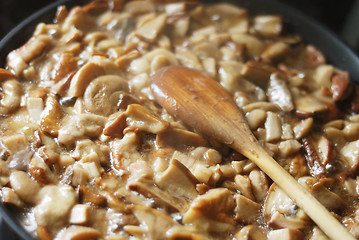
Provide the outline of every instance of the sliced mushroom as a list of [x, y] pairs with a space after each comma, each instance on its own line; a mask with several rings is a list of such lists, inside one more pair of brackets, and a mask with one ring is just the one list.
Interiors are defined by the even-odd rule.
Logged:
[[248, 176], [244, 175], [237, 174], [234, 179], [235, 182], [237, 187], [241, 194], [251, 200], [255, 200], [255, 198], [252, 191], [252, 186], [251, 181]]
[[52, 79], [56, 82], [57, 82], [65, 77], [69, 74], [77, 70], [77, 62], [79, 59], [79, 58], [74, 56], [74, 54], [69, 52], [65, 52], [60, 55], [60, 59], [59, 60], [54, 67], [54, 69], [52, 73]]
[[292, 139], [290, 140], [282, 141], [279, 145], [280, 156], [287, 157], [297, 152], [301, 149], [302, 146], [301, 145], [297, 140]]
[[359, 138], [359, 122], [345, 122], [345, 125], [342, 131], [345, 136], [347, 140], [355, 140]]
[[76, 140], [82, 139], [86, 137], [94, 138], [99, 136], [102, 132], [108, 118], [102, 116], [86, 113], [88, 114], [80, 114], [73, 116], [65, 122], [58, 132], [58, 142], [66, 146], [70, 146], [75, 144]]
[[303, 210], [298, 208], [295, 204], [277, 185], [273, 183], [270, 188], [264, 204], [264, 217], [269, 226], [275, 229], [281, 228], [304, 229], [309, 225], [310, 221], [308, 217]]
[[197, 197], [192, 203], [189, 210], [184, 214], [183, 219], [183, 223], [188, 224], [192, 224], [203, 231], [220, 232], [224, 232], [232, 230], [235, 224], [235, 223], [232, 217], [232, 213], [235, 206], [235, 203], [231, 193], [228, 189], [220, 188], [216, 188], [208, 191], [204, 194]]
[[101, 233], [97, 230], [91, 227], [81, 226], [71, 226], [67, 228], [62, 232], [60, 233], [56, 239], [71, 240], [77, 240], [98, 239], [101, 237]]
[[261, 16], [256, 16], [254, 19], [254, 28], [256, 32], [263, 36], [272, 38], [277, 37], [278, 37], [282, 30], [283, 26], [282, 22], [282, 18], [281, 16], [269, 15], [259, 15]]
[[84, 96], [84, 103], [86, 110], [90, 112], [95, 114], [107, 116], [117, 110], [118, 106], [117, 106], [119, 101], [120, 95], [122, 91], [128, 91], [128, 85], [127, 81], [120, 77], [115, 75], [105, 75], [96, 78], [90, 82], [85, 91]]
[[30, 118], [31, 121], [35, 123], [39, 123], [41, 119], [41, 114], [44, 109], [44, 103], [42, 98], [35, 98], [31, 97], [27, 99], [27, 108]]
[[265, 46], [263, 42], [257, 38], [253, 36], [247, 34], [237, 33], [232, 33], [231, 36], [232, 41], [239, 44], [244, 44], [246, 47], [246, 52], [249, 56], [249, 57], [253, 58], [256, 56], [260, 56], [264, 50], [265, 48]]
[[328, 106], [321, 101], [317, 98], [313, 96], [308, 95], [306, 96], [305, 96], [295, 100], [296, 112], [296, 114], [300, 117], [309, 117], [314, 115], [315, 114], [322, 113], [328, 111]]
[[1, 195], [3, 203], [10, 204], [15, 206], [21, 208], [25, 206], [24, 202], [22, 201], [13, 189], [7, 187], [3, 187], [1, 190]]
[[2, 83], [2, 97], [0, 101], [0, 114], [7, 114], [11, 113], [15, 111], [20, 107], [21, 99], [22, 93], [23, 95], [22, 85], [19, 81], [12, 79], [6, 81]]
[[310, 170], [311, 175], [317, 177], [323, 177], [327, 175], [327, 172], [325, 166], [323, 165], [318, 153], [314, 146], [309, 138], [302, 138], [303, 148], [305, 152], [305, 156], [307, 161], [308, 166]]
[[247, 10], [227, 3], [218, 3], [208, 6], [205, 10], [206, 14], [210, 15], [211, 16], [215, 16], [215, 15], [222, 18], [233, 18], [231, 17], [237, 18], [247, 14]]
[[251, 223], [255, 222], [257, 217], [258, 217], [261, 207], [261, 205], [241, 195], [237, 194], [235, 197], [236, 202], [235, 215], [236, 213], [235, 220], [240, 222], [243, 223]]
[[251, 182], [253, 194], [257, 202], [260, 202], [264, 200], [267, 194], [269, 187], [268, 179], [267, 178], [265, 174], [261, 171], [257, 169], [255, 169], [250, 172], [249, 176], [248, 176]]
[[294, 105], [291, 92], [287, 86], [286, 82], [282, 79], [278, 73], [272, 73], [270, 77], [267, 90], [267, 95], [269, 99], [272, 103], [276, 104], [285, 112], [289, 112], [293, 110], [294, 109]]
[[130, 104], [127, 108], [125, 114], [127, 117], [126, 122], [129, 127], [141, 131], [149, 132], [155, 134], [161, 133], [162, 132], [166, 130], [168, 126], [168, 123], [153, 114], [143, 106], [138, 104]]
[[262, 89], [266, 89], [268, 83], [270, 78], [271, 74], [275, 72], [276, 70], [275, 68], [265, 63], [257, 61], [248, 61], [244, 66], [241, 72], [242, 75], [246, 78], [251, 81], [256, 85], [261, 87]]
[[20, 198], [23, 201], [32, 205], [35, 205], [38, 199], [38, 194], [41, 189], [41, 187], [39, 183], [30, 178], [30, 176], [26, 173], [22, 171], [13, 171], [10, 175], [10, 184], [12, 188], [15, 192]]
[[331, 65], [326, 64], [324, 65], [319, 65], [315, 70], [313, 77], [316, 82], [321, 86], [324, 86], [330, 89], [331, 83], [331, 79], [333, 75], [334, 71], [334, 67]]
[[308, 119], [301, 120], [301, 121], [294, 124], [293, 129], [295, 139], [299, 140], [300, 139], [307, 135], [311, 129], [313, 125], [314, 120], [312, 119], [314, 118], [306, 118]]
[[29, 164], [32, 157], [34, 153], [32, 149], [29, 146], [17, 152], [12, 155], [9, 162], [8, 163], [8, 167], [13, 170], [27, 171], [29, 168]]
[[159, 207], [163, 207], [169, 211], [177, 211], [183, 213], [187, 211], [189, 207], [189, 200], [182, 197], [182, 198], [171, 195], [169, 192], [165, 191], [158, 187], [152, 179], [142, 177], [142, 178], [131, 181], [128, 182], [127, 187], [131, 190], [139, 193], [148, 198], [152, 199], [155, 205]]
[[267, 239], [265, 235], [260, 228], [254, 225], [248, 225], [246, 226], [245, 226], [238, 232], [234, 235], [234, 239], [237, 240], [263, 240]]
[[88, 220], [89, 222], [90, 206], [88, 205], [80, 204], [76, 204], [72, 209], [71, 211], [70, 218], [69, 222], [72, 224], [87, 224]]
[[243, 107], [243, 112], [246, 113], [247, 113], [256, 109], [260, 109], [265, 111], [278, 112], [280, 111], [280, 109], [278, 105], [272, 103], [259, 101], [260, 102], [255, 102], [247, 105]]
[[39, 191], [39, 196], [40, 203], [35, 207], [34, 211], [35, 219], [38, 225], [45, 226], [52, 232], [55, 232], [66, 226], [68, 223], [68, 218], [71, 210], [77, 200], [77, 196], [73, 188], [69, 186], [63, 185], [58, 186], [54, 185], [47, 185]]
[[203, 69], [201, 64], [198, 58], [198, 55], [195, 54], [191, 51], [185, 48], [177, 48], [176, 51], [176, 58], [180, 61], [182, 65], [190, 68], [194, 68], [201, 71]]
[[[161, 147], [167, 147], [169, 146], [177, 148], [181, 148], [189, 146], [197, 147], [204, 146], [208, 146], [208, 142], [200, 135], [191, 131], [186, 130], [182, 129], [169, 127], [164, 131], [157, 134], [156, 143]], [[175, 138], [173, 137], [176, 136]]]
[[28, 63], [43, 53], [44, 50], [50, 46], [52, 41], [51, 37], [47, 35], [41, 34], [42, 35], [35, 36], [30, 39], [27, 43], [18, 49], [11, 52], [8, 56], [8, 64], [9, 66], [18, 76], [21, 75], [24, 70], [28, 67]]
[[343, 157], [343, 159], [346, 164], [347, 168], [349, 172], [354, 172], [358, 169], [359, 163], [359, 140], [357, 140], [345, 144], [345, 145], [340, 151], [340, 153]]
[[134, 205], [131, 210], [136, 217], [145, 227], [146, 231], [145, 230], [145, 234], [146, 236], [152, 239], [164, 239], [168, 236], [166, 234], [167, 230], [173, 227], [178, 225], [179, 224], [172, 219], [172, 218], [165, 214], [159, 211], [152, 208], [139, 205]]
[[125, 136], [122, 139], [113, 141], [111, 145], [112, 163], [113, 168], [117, 170], [127, 170], [131, 163], [138, 161], [143, 159], [143, 156], [138, 152], [140, 141], [139, 137], [133, 132], [129, 132], [123, 135]]
[[3, 68], [0, 68], [0, 82], [2, 82], [9, 79], [15, 79], [16, 77], [11, 71]]
[[145, 1], [137, 0], [138, 1], [133, 1], [129, 2], [124, 5], [124, 11], [129, 13], [133, 15], [140, 14], [142, 14], [150, 12], [154, 12], [155, 8], [153, 3]]
[[155, 41], [165, 27], [167, 18], [167, 14], [161, 14], [146, 22], [136, 30], [135, 34], [140, 38], [152, 43], [153, 42]]
[[68, 15], [65, 19], [62, 25], [62, 30], [66, 31], [74, 27], [80, 30], [86, 31], [88, 29], [92, 26], [96, 25], [95, 20], [86, 10], [85, 8], [79, 7], [75, 7], [70, 10], [70, 11]]
[[60, 121], [62, 117], [63, 113], [63, 111], [59, 102], [56, 96], [52, 94], [49, 94], [46, 101], [45, 108], [41, 116], [40, 125], [41, 130], [44, 132], [49, 134], [53, 136], [57, 136], [60, 128]]
[[211, 42], [202, 42], [198, 44], [197, 44], [194, 46], [192, 48], [193, 53], [201, 59], [206, 58], [213, 58], [217, 60], [220, 60], [221, 58], [221, 53], [217, 45]]
[[56, 183], [56, 179], [57, 180], [55, 175], [50, 169], [46, 163], [39, 157], [36, 154], [31, 160], [28, 167], [30, 172], [32, 176], [38, 183], [46, 185], [44, 184], [47, 184]]
[[249, 112], [246, 114], [246, 118], [251, 129], [254, 130], [258, 128], [258, 127], [264, 123], [267, 117], [267, 113], [264, 110], [260, 109], [254, 109], [254, 110]]
[[266, 130], [266, 140], [267, 142], [271, 142], [276, 141], [280, 139], [282, 135], [282, 121], [280, 117], [276, 114], [272, 112], [268, 111], [270, 112], [267, 112], [267, 117], [264, 125]]
[[165, 190], [174, 196], [180, 197], [184, 197], [192, 200], [198, 196], [198, 193], [196, 189], [196, 185], [198, 181], [186, 167], [177, 160], [173, 159], [170, 164], [166, 171], [156, 178], [156, 182], [159, 187]]
[[267, 47], [263, 52], [261, 55], [261, 56], [265, 61], [269, 62], [273, 61], [272, 62], [282, 58], [289, 52], [289, 45], [283, 42], [275, 42]]
[[104, 74], [104, 71], [102, 67], [98, 64], [94, 62], [88, 62], [78, 70], [76, 74], [72, 78], [68, 93], [68, 95], [74, 97], [78, 97], [82, 96], [88, 84], [94, 79], [99, 76]]
[[300, 153], [297, 153], [292, 159], [289, 166], [289, 170], [290, 174], [297, 178], [301, 177], [308, 174], [308, 169], [305, 157]]
[[106, 197], [102, 196], [99, 192], [88, 187], [80, 186], [78, 190], [79, 194], [79, 202], [83, 204], [90, 204], [94, 206], [100, 207], [105, 205], [107, 201]]
[[315, 198], [317, 198], [320, 203], [324, 206], [330, 210], [334, 210], [339, 209], [343, 206], [344, 202], [342, 198], [338, 196], [335, 192], [331, 191], [326, 187], [324, 186], [323, 182], [320, 182], [319, 180], [312, 177], [303, 177], [298, 179], [298, 182], [303, 186], [309, 190]]

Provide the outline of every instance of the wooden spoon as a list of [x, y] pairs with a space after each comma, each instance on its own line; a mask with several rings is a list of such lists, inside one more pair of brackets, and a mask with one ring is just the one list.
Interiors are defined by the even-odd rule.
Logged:
[[312, 220], [332, 239], [355, 239], [339, 221], [322, 205], [286, 171], [263, 149], [254, 136], [251, 131], [244, 116], [231, 97], [222, 87], [219, 83], [199, 71], [177, 66], [170, 66], [159, 70], [152, 78], [151, 87], [157, 102], [171, 114], [204, 135], [212, 137], [239, 152], [255, 163], [260, 168], [294, 200], [299, 207], [303, 209]]

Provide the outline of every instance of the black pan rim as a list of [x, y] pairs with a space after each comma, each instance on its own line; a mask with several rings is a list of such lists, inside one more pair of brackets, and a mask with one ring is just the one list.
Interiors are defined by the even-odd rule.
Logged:
[[[223, 2], [229, 2], [248, 9], [251, 15], [258, 14], [278, 14], [283, 17], [285, 24], [289, 24], [292, 29], [300, 36], [306, 44], [311, 44], [315, 46], [324, 53], [330, 63], [350, 73], [351, 80], [359, 85], [359, 57], [349, 46], [336, 36], [336, 34], [311, 17], [306, 16], [305, 14], [292, 7], [278, 1], [258, 0], [227, 0]], [[38, 23], [44, 21], [48, 23], [54, 18], [57, 7], [61, 5], [71, 6], [83, 4], [91, 0], [57, 0], [36, 12], [24, 20], [9, 32], [0, 42], [0, 67], [4, 67], [6, 62], [6, 57], [8, 53], [24, 44], [31, 35]], [[0, 206], [0, 215], [5, 222], [18, 234], [21, 239], [28, 240], [34, 240], [31, 235], [19, 222], [14, 216], [13, 212], [1, 203]], [[201, 2], [210, 3], [218, 2], [217, 0], [209, 0]]]

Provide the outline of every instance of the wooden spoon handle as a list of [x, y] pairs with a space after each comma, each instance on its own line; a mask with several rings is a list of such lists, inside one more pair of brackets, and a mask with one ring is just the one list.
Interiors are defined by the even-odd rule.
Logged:
[[323, 231], [332, 239], [354, 239], [340, 222], [305, 189], [264, 150], [253, 135], [249, 128], [245, 118], [232, 99], [226, 91], [215, 81], [197, 71], [181, 67], [170, 67], [162, 69], [153, 76], [151, 87], [155, 95], [157, 102], [168, 111], [168, 112], [203, 134], [211, 137], [231, 147], [251, 160], [260, 168], [291, 197]]

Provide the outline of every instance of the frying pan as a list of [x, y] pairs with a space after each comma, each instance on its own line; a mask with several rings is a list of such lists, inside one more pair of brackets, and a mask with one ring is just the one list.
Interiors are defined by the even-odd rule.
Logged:
[[[278, 14], [283, 17], [285, 28], [291, 32], [299, 34], [305, 43], [314, 45], [323, 52], [329, 62], [341, 69], [349, 72], [353, 82], [359, 83], [359, 57], [332, 32], [313, 19], [290, 7], [282, 3], [276, 1], [260, 0], [227, 0], [226, 2], [232, 3], [248, 9], [251, 15], [262, 14]], [[75, 5], [82, 5], [90, 0], [58, 0], [35, 13], [21, 23], [16, 27], [0, 41], [0, 67], [4, 67], [6, 62], [6, 56], [10, 51], [19, 47], [25, 43], [31, 36], [36, 26], [40, 22], [50, 23], [54, 17], [56, 12], [57, 6], [61, 5], [65, 5], [69, 8]], [[33, 238], [22, 226], [12, 210], [4, 207], [0, 202], [0, 214], [6, 223], [24, 240], [32, 240]], [[203, 3], [213, 3], [218, 2], [218, 0], [208, 0]]]

